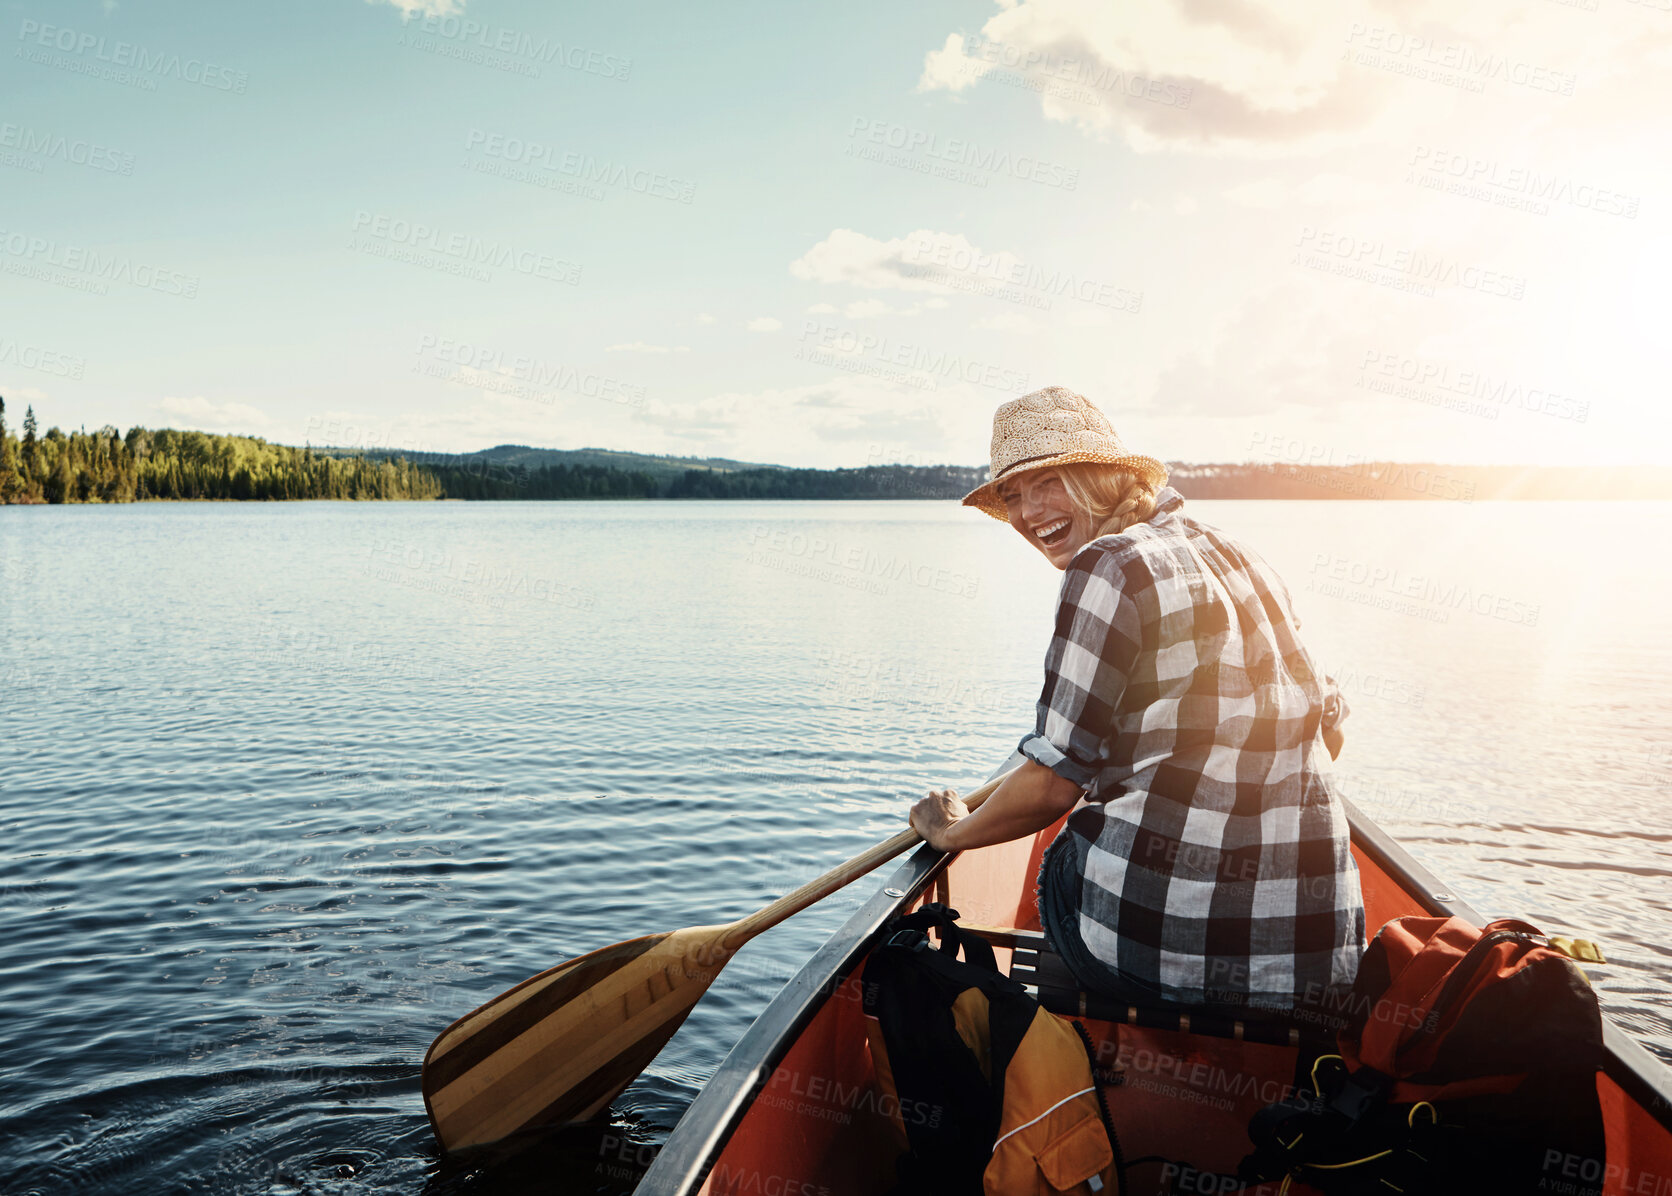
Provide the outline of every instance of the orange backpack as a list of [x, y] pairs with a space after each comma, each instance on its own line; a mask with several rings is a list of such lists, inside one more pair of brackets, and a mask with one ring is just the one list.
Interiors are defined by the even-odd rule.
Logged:
[[1479, 929], [1460, 917], [1404, 917], [1384, 925], [1364, 957], [1337, 1035], [1337, 1054], [1320, 1056], [1308, 1069], [1310, 1086], [1295, 1098], [1256, 1113], [1249, 1132], [1256, 1147], [1239, 1172], [1247, 1180], [1299, 1179], [1327, 1193], [1405, 1192], [1584, 1193], [1598, 1190], [1572, 1181], [1575, 1174], [1604, 1174], [1605, 1138], [1595, 1082], [1601, 1055], [1601, 1018], [1596, 999], [1583, 972], [1528, 922], [1501, 919]]

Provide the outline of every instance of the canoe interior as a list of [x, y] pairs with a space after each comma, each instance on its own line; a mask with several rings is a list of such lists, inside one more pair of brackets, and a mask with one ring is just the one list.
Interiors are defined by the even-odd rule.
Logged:
[[[875, 1083], [856, 966], [833, 986], [781, 1059], [758, 1076], [759, 1091], [732, 1127], [700, 1187], [669, 1188], [721, 1196], [835, 1196], [885, 1192], [893, 1180], [893, 1159], [902, 1147], [891, 1108]], [[1158, 1154], [1204, 1173], [1192, 1176], [1147, 1163], [1128, 1172], [1128, 1191], [1135, 1196], [1173, 1191], [1222, 1191], [1211, 1177], [1232, 1172], [1249, 1147], [1245, 1128], [1252, 1113], [1290, 1090], [1304, 1045], [1274, 1045], [1082, 1018], [1103, 1059], [1125, 1066], [1126, 1082], [1108, 1091], [1110, 1110], [1127, 1160]], [[1059, 828], [1053, 827], [1033, 838], [953, 856], [905, 906], [942, 899], [958, 910], [964, 923], [1038, 931], [1033, 888], [1041, 853]], [[1624, 1086], [1610, 1074], [1598, 1074], [1598, 1089], [1608, 1127], [1607, 1196], [1672, 1196], [1672, 1111], [1666, 1108], [1665, 1087], [1649, 1092], [1628, 1073]], [[1435, 883], [1372, 829], [1364, 837], [1355, 821], [1355, 849], [1371, 931], [1401, 915], [1469, 911], [1444, 891], [1419, 891]], [[1558, 1195], [1564, 1190], [1558, 1163], [1548, 1190]], [[998, 949], [1000, 967], [1011, 968], [1011, 951]], [[927, 1115], [908, 1107], [901, 1116]], [[1310, 1190], [1295, 1184], [1294, 1196]]]

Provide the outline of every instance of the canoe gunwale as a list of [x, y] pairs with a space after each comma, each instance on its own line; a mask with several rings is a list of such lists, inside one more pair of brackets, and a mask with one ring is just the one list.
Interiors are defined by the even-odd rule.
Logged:
[[[955, 857], [924, 845], [915, 851], [861, 908], [819, 948], [767, 1006], [728, 1054], [676, 1126], [636, 1189], [637, 1196], [689, 1196], [700, 1187], [754, 1099], [826, 1000], [871, 950], [884, 923], [913, 902]], [[1482, 916], [1435, 877], [1349, 799], [1341, 798], [1355, 845], [1434, 916], [1459, 916], [1481, 926]], [[1604, 1010], [1603, 1020], [1604, 1073], [1655, 1120], [1672, 1132], [1672, 1069], [1619, 1028]], [[903, 896], [889, 897], [891, 888]]]
[[[754, 1099], [823, 1004], [871, 950], [884, 924], [911, 904], [929, 886], [953, 856], [924, 845], [913, 852], [860, 909], [819, 948], [768, 1005], [730, 1051], [682, 1117], [635, 1190], [638, 1196], [671, 1196], [693, 1192], [701, 1184]], [[887, 890], [899, 891], [903, 896], [890, 897]]]

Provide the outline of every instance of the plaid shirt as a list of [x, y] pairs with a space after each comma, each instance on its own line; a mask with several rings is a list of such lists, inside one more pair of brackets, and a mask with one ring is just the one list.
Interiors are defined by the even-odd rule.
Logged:
[[1331, 726], [1346, 714], [1333, 680], [1320, 675], [1296, 635], [1298, 625], [1285, 584], [1260, 557], [1219, 531], [1180, 513], [1184, 498], [1168, 486], [1149, 521], [1091, 542], [1072, 559], [1063, 579], [1035, 732], [1021, 740], [1021, 753], [1086, 789], [1090, 803], [1067, 824], [1082, 880], [1077, 906], [1080, 933], [1087, 951], [1117, 972], [1154, 986], [1173, 1001], [1283, 1009], [1351, 984], [1363, 946], [1364, 911], [1346, 818], [1328, 783], [1329, 754], [1320, 737], [1328, 701]]

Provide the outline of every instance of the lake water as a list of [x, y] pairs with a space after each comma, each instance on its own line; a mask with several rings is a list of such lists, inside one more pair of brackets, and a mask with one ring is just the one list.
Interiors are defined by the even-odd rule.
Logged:
[[[785, 979], [879, 882], [864, 880], [755, 941], [728, 968], [654, 1067], [615, 1104], [614, 1125], [537, 1162], [483, 1175], [439, 1169], [418, 1088], [422, 1052], [449, 1020], [538, 970], [629, 936], [736, 918], [900, 828], [907, 799], [941, 783], [966, 787], [1000, 763], [1031, 723], [1058, 575], [1006, 528], [949, 503], [777, 503], [152, 505], [0, 509], [0, 1009], [0, 1192], [444, 1193], [626, 1189], [732, 1043]], [[1672, 626], [1666, 617], [1668, 504], [1196, 502], [1186, 509], [1249, 540], [1288, 580], [1314, 654], [1340, 677], [1351, 707], [1341, 786], [1476, 908], [1599, 940], [1612, 962], [1590, 970], [1611, 1016], [1663, 1059], [1672, 1060]]]

